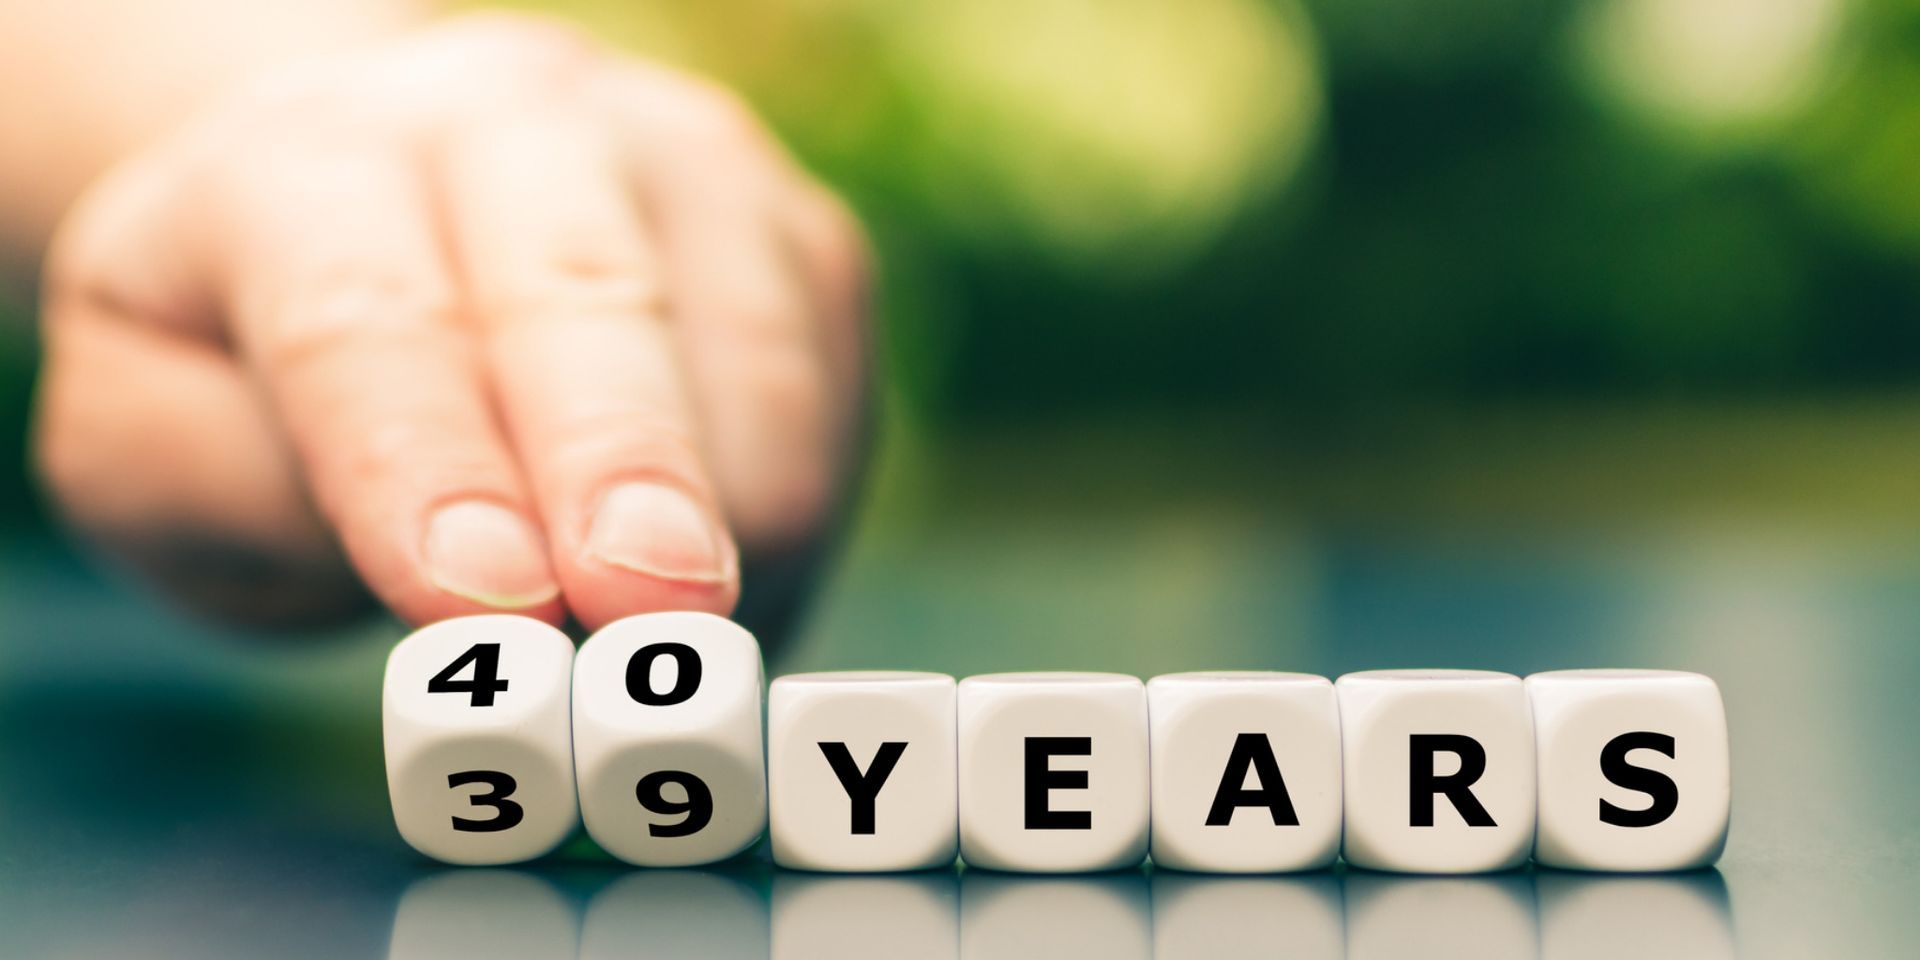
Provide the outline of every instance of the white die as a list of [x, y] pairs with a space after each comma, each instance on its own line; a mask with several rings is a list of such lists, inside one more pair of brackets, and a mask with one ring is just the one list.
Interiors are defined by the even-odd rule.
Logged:
[[959, 885], [954, 870], [916, 874], [840, 876], [784, 872], [774, 877], [772, 892], [773, 916], [771, 960], [897, 960], [949, 960], [959, 954]]
[[1223, 672], [1156, 676], [1147, 685], [1151, 733], [1152, 820], [1151, 851], [1156, 867], [1220, 873], [1274, 872], [1314, 869], [1330, 865], [1338, 855], [1342, 821], [1339, 711], [1332, 684], [1324, 677], [1297, 673]]
[[1466, 670], [1391, 670], [1347, 674], [1336, 682], [1342, 720], [1345, 828], [1344, 857], [1356, 867], [1400, 872], [1469, 873], [1508, 869], [1524, 863], [1532, 847], [1535, 819], [1535, 757], [1530, 708], [1522, 680], [1506, 673]]
[[761, 714], [762, 666], [758, 644], [746, 630], [723, 618], [693, 611], [632, 616], [602, 628], [581, 647], [574, 668], [574, 751], [583, 821], [591, 837], [616, 858], [641, 866], [684, 866], [714, 862], [734, 855], [756, 841], [764, 826], [766, 806]]
[[1015, 673], [968, 677], [959, 684], [959, 805], [961, 856], [971, 867], [1024, 872], [1080, 872], [1118, 869], [1139, 864], [1146, 853], [1149, 825], [1148, 724], [1144, 685], [1136, 677], [1099, 673]]
[[1343, 960], [1345, 953], [1344, 917], [1338, 876], [1330, 872], [1291, 876], [1215, 876], [1155, 870], [1151, 882], [1153, 957], [1157, 960], [1245, 960], [1283, 955], [1294, 960]]
[[1714, 680], [1698, 674], [1655, 670], [1570, 670], [1535, 674], [1527, 678], [1538, 746], [1539, 812], [1536, 858], [1543, 865], [1591, 870], [1640, 872], [1690, 869], [1713, 864], [1724, 847], [1730, 812], [1730, 766], [1728, 733], [1722, 697]]
[[833, 871], [900, 871], [952, 866], [957, 852], [956, 683], [945, 674], [873, 671], [787, 675], [773, 681], [768, 696], [769, 830], [774, 861], [786, 868]]
[[391, 651], [385, 671], [382, 708], [387, 778], [395, 821], [402, 838], [422, 854], [450, 863], [474, 865], [521, 862], [551, 851], [568, 837], [577, 824], [568, 706], [574, 645], [562, 632], [539, 621], [512, 615], [485, 615], [441, 621], [413, 633]]

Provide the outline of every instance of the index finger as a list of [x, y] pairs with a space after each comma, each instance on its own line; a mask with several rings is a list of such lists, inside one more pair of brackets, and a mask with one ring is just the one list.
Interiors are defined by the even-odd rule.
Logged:
[[449, 220], [475, 301], [504, 415], [551, 539], [553, 564], [574, 615], [591, 628], [640, 612], [689, 609], [728, 614], [739, 593], [736, 547], [714, 494], [669, 315], [659, 258], [623, 184], [617, 155], [592, 119], [527, 111], [480, 119], [455, 135], [441, 156]]

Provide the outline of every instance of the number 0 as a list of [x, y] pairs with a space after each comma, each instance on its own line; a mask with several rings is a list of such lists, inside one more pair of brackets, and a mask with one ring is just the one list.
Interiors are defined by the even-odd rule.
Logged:
[[[660, 642], [641, 647], [630, 657], [626, 672], [626, 686], [630, 697], [638, 703], [650, 706], [669, 706], [685, 702], [697, 692], [703, 675], [702, 660], [697, 650], [687, 644], [675, 642]], [[672, 658], [678, 668], [673, 686], [664, 692], [655, 691], [652, 684], [652, 671], [655, 661], [662, 657]]]

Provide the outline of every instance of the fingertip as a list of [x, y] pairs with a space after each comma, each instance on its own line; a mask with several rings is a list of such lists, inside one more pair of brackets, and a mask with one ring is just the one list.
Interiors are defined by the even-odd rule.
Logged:
[[435, 508], [426, 526], [422, 552], [425, 577], [440, 590], [489, 607], [504, 609], [531, 608], [558, 598], [559, 587], [549, 568], [544, 540], [532, 522], [510, 507], [482, 499], [461, 499]]
[[695, 585], [737, 582], [737, 556], [730, 536], [711, 508], [697, 502], [685, 492], [663, 483], [634, 481], [618, 484], [603, 494], [594, 510], [584, 545], [586, 561], [667, 582]]
[[486, 614], [510, 614], [528, 617], [556, 627], [562, 627], [568, 620], [568, 609], [559, 598], [523, 607], [501, 607], [480, 602], [429, 587], [411, 592], [406, 596], [384, 600], [399, 619], [413, 627], [420, 627], [452, 618]]
[[486, 613], [515, 613], [558, 625], [566, 615], [559, 584], [551, 569], [546, 542], [537, 527], [516, 509], [486, 498], [461, 498], [435, 507], [428, 516], [422, 537], [417, 571], [392, 602], [403, 619], [420, 624], [458, 616]]
[[738, 583], [685, 583], [632, 574], [616, 574], [581, 586], [578, 590], [568, 592], [568, 602], [575, 619], [588, 630], [596, 630], [625, 617], [646, 613], [677, 611], [694, 611], [729, 617], [733, 614], [738, 595]]
[[738, 550], [715, 509], [674, 486], [650, 481], [626, 481], [613, 486], [594, 503], [585, 534], [569, 559], [555, 562], [569, 579], [567, 597], [572, 613], [586, 625], [595, 628], [622, 617], [649, 612], [693, 610], [729, 616], [739, 595]]

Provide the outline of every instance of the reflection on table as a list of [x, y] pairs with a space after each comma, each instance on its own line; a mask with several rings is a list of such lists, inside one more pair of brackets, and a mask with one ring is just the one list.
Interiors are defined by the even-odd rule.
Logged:
[[1416, 877], [1349, 871], [1280, 876], [1212, 876], [1148, 870], [1071, 877], [1027, 876], [974, 870], [892, 875], [836, 875], [783, 872], [746, 862], [719, 869], [615, 872], [593, 877], [504, 869], [442, 871], [414, 881], [398, 900], [388, 960], [605, 960], [636, 956], [850, 960], [895, 957], [1072, 960], [1151, 958], [1209, 960], [1282, 956], [1312, 960], [1398, 958], [1711, 960], [1737, 957], [1726, 886], [1718, 873], [1613, 876], [1544, 871], [1465, 877]]

